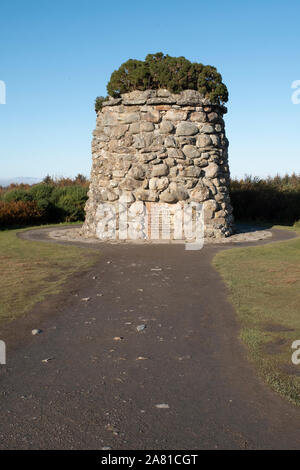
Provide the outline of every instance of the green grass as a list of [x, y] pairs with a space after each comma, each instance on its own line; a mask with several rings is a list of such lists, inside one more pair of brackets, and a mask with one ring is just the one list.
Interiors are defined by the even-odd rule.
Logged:
[[60, 292], [64, 284], [71, 274], [80, 270], [85, 270], [94, 264], [99, 257], [99, 252], [92, 249], [69, 246], [64, 246], [57, 244], [36, 242], [19, 239], [16, 235], [20, 230], [2, 230], [0, 234], [0, 261], [1, 265], [0, 276], [1, 295], [0, 300], [0, 322], [13, 319], [29, 311], [37, 302], [41, 301], [47, 296]]
[[[292, 240], [258, 247], [237, 248], [218, 253], [213, 262], [216, 269], [220, 272], [230, 291], [231, 300], [236, 310], [241, 327], [240, 337], [247, 347], [250, 360], [255, 363], [261, 376], [271, 387], [296, 405], [300, 405], [300, 366], [293, 365], [291, 360], [292, 352], [291, 346], [294, 340], [300, 339], [300, 237]], [[300, 233], [299, 228], [286, 227], [291, 229]]]

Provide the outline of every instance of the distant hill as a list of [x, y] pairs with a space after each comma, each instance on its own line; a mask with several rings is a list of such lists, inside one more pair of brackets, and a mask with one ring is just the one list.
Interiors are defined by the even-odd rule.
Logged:
[[0, 178], [0, 186], [6, 187], [13, 183], [18, 184], [29, 184], [29, 185], [38, 183], [39, 182], [43, 180], [41, 178], [29, 177], [13, 177], [11, 178]]

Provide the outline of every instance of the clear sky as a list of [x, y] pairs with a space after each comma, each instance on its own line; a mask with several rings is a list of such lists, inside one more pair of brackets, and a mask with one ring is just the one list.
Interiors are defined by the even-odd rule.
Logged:
[[91, 164], [90, 144], [92, 131], [95, 125], [94, 99], [98, 95], [106, 95], [106, 84], [112, 72], [129, 58], [144, 59], [147, 54], [161, 51], [173, 56], [185, 56], [190, 60], [216, 66], [221, 73], [230, 93], [226, 120], [228, 137], [230, 141], [230, 163], [232, 176], [254, 175], [262, 176], [295, 172], [300, 174], [300, 105], [292, 104], [292, 82], [300, 79], [299, 40], [300, 0], [246, 0], [191, 0], [187, 2], [180, 0], [116, 0], [112, 2], [99, 0], [0, 0], [0, 79], [7, 84], [6, 105], [0, 104], [0, 178], [15, 176], [43, 177], [47, 174], [59, 176], [74, 176], [78, 173], [89, 175]]

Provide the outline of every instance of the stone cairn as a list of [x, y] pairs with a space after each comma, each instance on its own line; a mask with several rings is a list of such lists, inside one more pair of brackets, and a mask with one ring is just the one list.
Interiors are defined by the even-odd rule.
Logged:
[[[176, 204], [190, 202], [203, 203], [204, 211], [204, 234], [206, 238], [223, 238], [232, 235], [234, 230], [232, 210], [229, 193], [228, 141], [225, 135], [223, 115], [228, 111], [224, 106], [211, 103], [195, 90], [187, 90], [177, 94], [173, 94], [163, 88], [158, 90], [134, 91], [104, 102], [102, 110], [98, 112], [92, 145], [93, 162], [91, 174], [91, 181], [86, 208], [86, 219], [81, 232], [84, 237], [97, 237], [97, 226], [103, 214], [98, 209], [105, 203], [116, 205], [125, 200], [127, 208], [138, 201], [143, 201], [144, 205], [163, 203], [170, 207]], [[137, 218], [137, 224], [142, 220]]]

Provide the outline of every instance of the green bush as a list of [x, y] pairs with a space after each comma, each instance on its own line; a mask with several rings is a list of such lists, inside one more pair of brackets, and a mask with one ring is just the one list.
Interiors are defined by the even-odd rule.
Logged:
[[29, 193], [35, 201], [43, 200], [50, 200], [54, 187], [53, 185], [44, 183], [34, 185], [30, 188]]
[[8, 189], [3, 189], [0, 193], [0, 200], [1, 210], [0, 225], [6, 226], [17, 225], [27, 225], [35, 223], [49, 223], [66, 222], [70, 221], [74, 222], [84, 220], [85, 215], [84, 210], [89, 184], [88, 180], [84, 175], [78, 174], [75, 179], [67, 178], [62, 178], [58, 180], [54, 180], [49, 176], [45, 178], [43, 183], [36, 184], [32, 186], [27, 185], [13, 186]]
[[273, 224], [285, 224], [292, 225], [300, 219], [300, 175], [287, 175], [283, 177], [277, 176], [273, 178], [262, 179], [249, 177], [249, 176], [241, 180], [233, 179], [231, 182], [231, 199], [234, 210], [235, 219], [243, 221], [266, 222]]
[[151, 80], [150, 71], [146, 63], [142, 61], [134, 60], [131, 59], [121, 65], [120, 68], [112, 73], [110, 80], [107, 86], [107, 90], [110, 96], [117, 97], [121, 94], [135, 90], [145, 90], [151, 87]]
[[3, 195], [2, 200], [5, 202], [19, 202], [17, 201], [27, 202], [32, 201], [32, 197], [29, 192], [24, 189], [17, 188], [11, 190], [7, 192]]
[[52, 201], [60, 213], [64, 220], [69, 222], [78, 221], [84, 220], [85, 216], [84, 210], [84, 206], [87, 199], [87, 188], [79, 186], [71, 186], [69, 187], [56, 188], [53, 192]]
[[[222, 76], [217, 71], [215, 67], [209, 66], [205, 66], [199, 63], [192, 63], [184, 57], [173, 57], [159, 53], [147, 55], [145, 61], [135, 60], [131, 59], [121, 65], [119, 69], [113, 72], [107, 86], [108, 94], [113, 97], [118, 97], [123, 93], [129, 92], [135, 90], [140, 90], [166, 88], [173, 93], [178, 93], [184, 90], [189, 89], [197, 90], [212, 101], [218, 103], [224, 103], [228, 101], [228, 91], [226, 87], [222, 82]], [[100, 97], [96, 99], [96, 110], [100, 110], [102, 106], [103, 102], [106, 98]]]
[[42, 211], [47, 221], [52, 222], [56, 221], [55, 213], [53, 205], [51, 201], [51, 196], [54, 188], [54, 184], [41, 183], [32, 186], [29, 190], [29, 194], [36, 203], [38, 209]]
[[222, 82], [222, 77], [220, 73], [218, 73], [216, 68], [211, 66], [203, 66], [199, 71], [197, 82], [197, 87], [198, 91], [209, 98], [213, 102], [217, 102], [219, 101], [224, 102], [228, 102], [228, 91], [226, 86]]
[[102, 110], [103, 104], [104, 102], [108, 100], [108, 97], [107, 97], [100, 96], [96, 98], [95, 103], [95, 109], [96, 113], [97, 113]]
[[150, 73], [151, 81], [151, 88], [157, 89], [158, 88], [165, 88], [174, 93], [179, 93], [184, 90], [189, 89], [197, 89], [197, 74], [193, 64], [184, 57], [177, 57], [164, 56], [162, 52], [155, 54], [148, 54], [145, 60], [145, 63]]
[[51, 202], [55, 205], [57, 205], [60, 198], [64, 196], [68, 193], [69, 189], [69, 187], [65, 186], [58, 186], [54, 188], [51, 197]]

